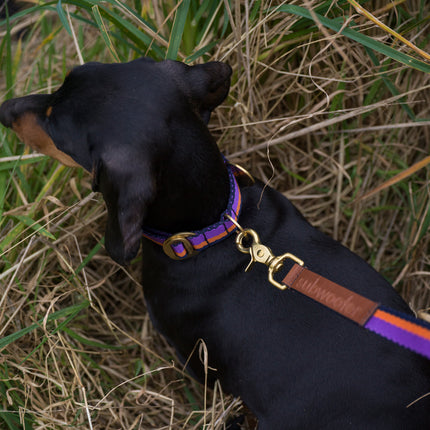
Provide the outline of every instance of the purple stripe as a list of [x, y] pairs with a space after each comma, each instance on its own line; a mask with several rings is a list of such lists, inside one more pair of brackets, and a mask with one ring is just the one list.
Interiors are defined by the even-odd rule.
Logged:
[[[229, 220], [226, 220], [224, 223], [224, 225], [227, 231], [231, 229], [231, 227], [235, 227], [233, 223]], [[231, 215], [231, 217], [235, 220], [239, 219], [237, 218], [239, 217], [235, 214]], [[232, 229], [231, 231], [233, 231]]]
[[233, 217], [236, 221], [238, 211], [240, 210], [240, 204], [239, 206], [240, 200], [240, 191], [237, 183], [235, 179], [233, 180], [235, 181], [234, 200], [232, 206], [232, 210], [229, 215]]
[[178, 243], [177, 245], [172, 245], [171, 248], [173, 249], [175, 253], [179, 255], [183, 253], [185, 250], [185, 249], [182, 243]]
[[224, 223], [221, 224], [212, 230], [211, 230], [209, 234], [207, 233], [205, 233], [209, 240], [221, 234], [225, 234], [226, 233], [226, 229], [224, 225]]
[[393, 325], [374, 316], [369, 319], [369, 320], [364, 327], [394, 342], [422, 355], [430, 360], [430, 341]]
[[195, 236], [189, 237], [189, 241], [194, 247], [206, 242], [207, 242], [205, 237], [206, 233], [205, 231], [205, 234], [202, 233]]

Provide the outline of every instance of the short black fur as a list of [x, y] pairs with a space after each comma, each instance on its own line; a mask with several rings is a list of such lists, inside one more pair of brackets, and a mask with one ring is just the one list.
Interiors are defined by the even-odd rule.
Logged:
[[[156, 328], [175, 346], [182, 360], [187, 360], [199, 341], [203, 340], [208, 348], [212, 379], [219, 378], [225, 390], [241, 397], [258, 419], [260, 430], [299, 429], [379, 429], [430, 429], [430, 395], [409, 406], [430, 391], [430, 365], [428, 361], [360, 327], [294, 291], [280, 291], [267, 282], [267, 268], [255, 266], [249, 274], [243, 272], [250, 258], [238, 252], [231, 237], [185, 261], [174, 261], [165, 255], [161, 247], [146, 239], [142, 240], [143, 284], [149, 311]], [[229, 66], [216, 62], [192, 67], [170, 61], [157, 63], [145, 58], [125, 64], [108, 65], [93, 63], [74, 69], [58, 92], [47, 96], [31, 96], [6, 102], [0, 109], [0, 120], [9, 127], [23, 114], [31, 111], [56, 146], [93, 174], [94, 188], [102, 192], [108, 209], [106, 248], [119, 264], [126, 264], [138, 253], [143, 225], [172, 233], [196, 230], [215, 222], [227, 206], [228, 180], [225, 164], [206, 126], [211, 112], [227, 96], [231, 72]], [[292, 252], [305, 261], [308, 268], [366, 297], [403, 312], [412, 313], [389, 283], [358, 256], [311, 226], [287, 199], [274, 190], [258, 182], [254, 185], [241, 184], [243, 203], [240, 223], [257, 231], [263, 243], [271, 247], [275, 254]], [[203, 381], [203, 368], [197, 353], [189, 359], [189, 369]]]

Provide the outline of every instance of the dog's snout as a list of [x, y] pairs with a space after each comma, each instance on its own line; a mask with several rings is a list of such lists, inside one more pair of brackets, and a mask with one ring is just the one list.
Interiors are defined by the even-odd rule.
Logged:
[[12, 127], [14, 122], [23, 115], [27, 113], [43, 114], [46, 110], [48, 106], [47, 102], [48, 102], [49, 95], [32, 95], [13, 99], [5, 101], [0, 107], [0, 122], [7, 127]]
[[15, 104], [15, 99], [11, 99], [13, 100], [8, 100], [3, 103], [0, 107], [0, 123], [7, 127], [11, 127], [13, 120], [14, 116], [13, 115], [13, 108]]

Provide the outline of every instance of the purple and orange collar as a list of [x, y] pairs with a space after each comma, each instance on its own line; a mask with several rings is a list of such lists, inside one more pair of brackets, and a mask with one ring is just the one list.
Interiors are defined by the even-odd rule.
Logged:
[[219, 221], [201, 230], [190, 232], [184, 232], [175, 234], [171, 234], [148, 228], [143, 229], [143, 236], [162, 246], [165, 253], [172, 259], [180, 260], [188, 258], [208, 247], [223, 240], [236, 230], [236, 224], [227, 218], [227, 215], [237, 222], [240, 214], [241, 204], [241, 195], [239, 186], [236, 179], [237, 175], [242, 174], [242, 169], [234, 165], [230, 164], [225, 160], [228, 170], [230, 189], [229, 198], [227, 208], [221, 215]]

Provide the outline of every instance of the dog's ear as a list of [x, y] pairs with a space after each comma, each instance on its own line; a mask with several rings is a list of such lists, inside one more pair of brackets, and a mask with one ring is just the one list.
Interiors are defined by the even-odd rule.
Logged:
[[192, 100], [197, 104], [198, 112], [205, 123], [209, 122], [211, 112], [227, 97], [230, 87], [232, 69], [228, 64], [220, 62], [210, 62], [204, 64], [196, 65], [189, 68], [188, 75], [188, 80], [190, 87]]
[[170, 72], [173, 78], [180, 86], [184, 92], [190, 99], [195, 109], [206, 125], [209, 121], [211, 112], [227, 97], [230, 87], [232, 69], [228, 64], [220, 62], [210, 62], [193, 66], [188, 66], [182, 63], [174, 61], [165, 61], [164, 65]]
[[122, 151], [109, 150], [94, 161], [93, 168], [93, 190], [101, 192], [106, 203], [108, 214], [105, 238], [105, 247], [110, 256], [121, 265], [127, 264], [135, 257], [138, 252], [142, 235], [142, 226], [148, 204], [154, 193], [154, 179], [149, 168], [149, 163], [137, 154], [125, 147]]

